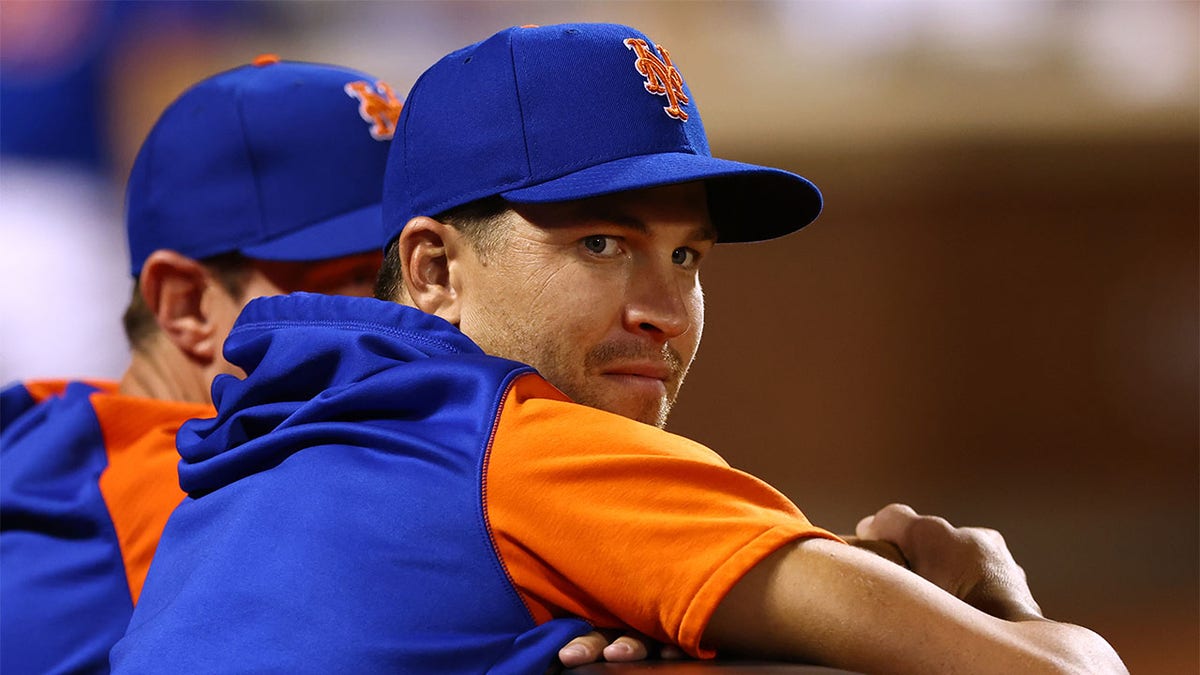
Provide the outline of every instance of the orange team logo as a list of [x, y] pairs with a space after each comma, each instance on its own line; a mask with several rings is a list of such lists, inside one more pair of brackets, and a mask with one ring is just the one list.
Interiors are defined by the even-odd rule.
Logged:
[[655, 45], [662, 55], [662, 61], [651, 51], [647, 42], [637, 38], [628, 38], [622, 43], [637, 55], [635, 63], [636, 70], [645, 77], [644, 87], [649, 93], [665, 96], [669, 104], [663, 108], [668, 116], [683, 121], [688, 120], [688, 115], [679, 106], [690, 102], [684, 91], [682, 77], [671, 61], [668, 51], [660, 45]]
[[382, 81], [378, 81], [373, 85], [365, 81], [355, 81], [345, 85], [344, 90], [347, 94], [359, 101], [359, 113], [364, 120], [372, 125], [370, 130], [371, 136], [377, 140], [389, 140], [393, 138], [402, 106], [389, 85]]

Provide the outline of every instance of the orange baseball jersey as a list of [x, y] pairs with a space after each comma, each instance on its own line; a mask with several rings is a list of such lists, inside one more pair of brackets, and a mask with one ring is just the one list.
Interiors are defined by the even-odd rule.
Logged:
[[175, 433], [187, 418], [213, 415], [211, 406], [148, 399], [119, 395], [113, 382], [38, 381], [10, 386], [0, 393], [3, 415], [0, 437], [0, 546], [4, 570], [0, 578], [0, 640], [4, 645], [0, 662], [2, 672], [107, 672], [109, 651], [125, 630], [167, 518], [184, 496], [178, 484]]
[[595, 626], [629, 627], [707, 657], [701, 638], [712, 613], [731, 587], [766, 555], [800, 537], [834, 537], [811, 524], [789, 500], [760, 480], [736, 470], [703, 446], [639, 422], [573, 403], [528, 366], [486, 355], [454, 326], [418, 310], [372, 299], [297, 294], [253, 300], [244, 310], [224, 346], [227, 359], [246, 370], [247, 378], [220, 377], [214, 384], [217, 418], [186, 423], [179, 433], [180, 480], [188, 496], [170, 519], [126, 637], [112, 651], [116, 671], [163, 672], [254, 670], [541, 673], [567, 641]]

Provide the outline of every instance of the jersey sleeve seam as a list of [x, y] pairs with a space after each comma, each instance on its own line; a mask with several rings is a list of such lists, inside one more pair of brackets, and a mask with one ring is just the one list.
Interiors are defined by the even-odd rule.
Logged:
[[508, 374], [498, 389], [498, 397], [493, 403], [494, 416], [480, 460], [479, 471], [479, 488], [478, 517], [492, 553], [492, 563], [505, 580], [508, 593], [523, 609], [532, 626], [537, 623], [531, 608], [516, 587], [515, 581], [500, 552], [488, 515], [488, 477], [491, 455], [495, 436], [506, 404], [511, 393], [520, 377], [534, 372], [530, 367], [523, 367]]

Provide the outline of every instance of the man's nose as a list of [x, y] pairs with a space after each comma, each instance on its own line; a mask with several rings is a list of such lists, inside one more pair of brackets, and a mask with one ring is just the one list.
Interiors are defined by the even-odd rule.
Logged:
[[665, 342], [686, 333], [691, 329], [693, 318], [687, 299], [683, 281], [674, 269], [661, 270], [642, 269], [631, 282], [624, 312], [625, 328], [631, 332], [647, 334], [658, 342]]

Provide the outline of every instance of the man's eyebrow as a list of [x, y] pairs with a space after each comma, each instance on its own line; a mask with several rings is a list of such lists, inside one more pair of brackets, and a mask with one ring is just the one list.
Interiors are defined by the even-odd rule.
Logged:
[[[569, 219], [571, 226], [585, 226], [593, 224], [608, 224], [630, 229], [642, 234], [649, 233], [649, 227], [641, 220], [615, 209], [580, 207], [572, 212]], [[714, 226], [709, 221], [695, 226], [688, 236], [694, 240], [715, 242], [718, 238], [718, 234]]]
[[711, 241], [715, 243], [719, 237], [718, 233], [714, 225], [710, 222], [706, 222], [697, 226], [692, 232], [691, 236], [695, 239], [705, 241]]
[[643, 234], [648, 232], [648, 226], [641, 220], [615, 209], [590, 207], [580, 205], [573, 209], [569, 215], [569, 223], [574, 226], [584, 226], [600, 224], [615, 225], [636, 231]]

